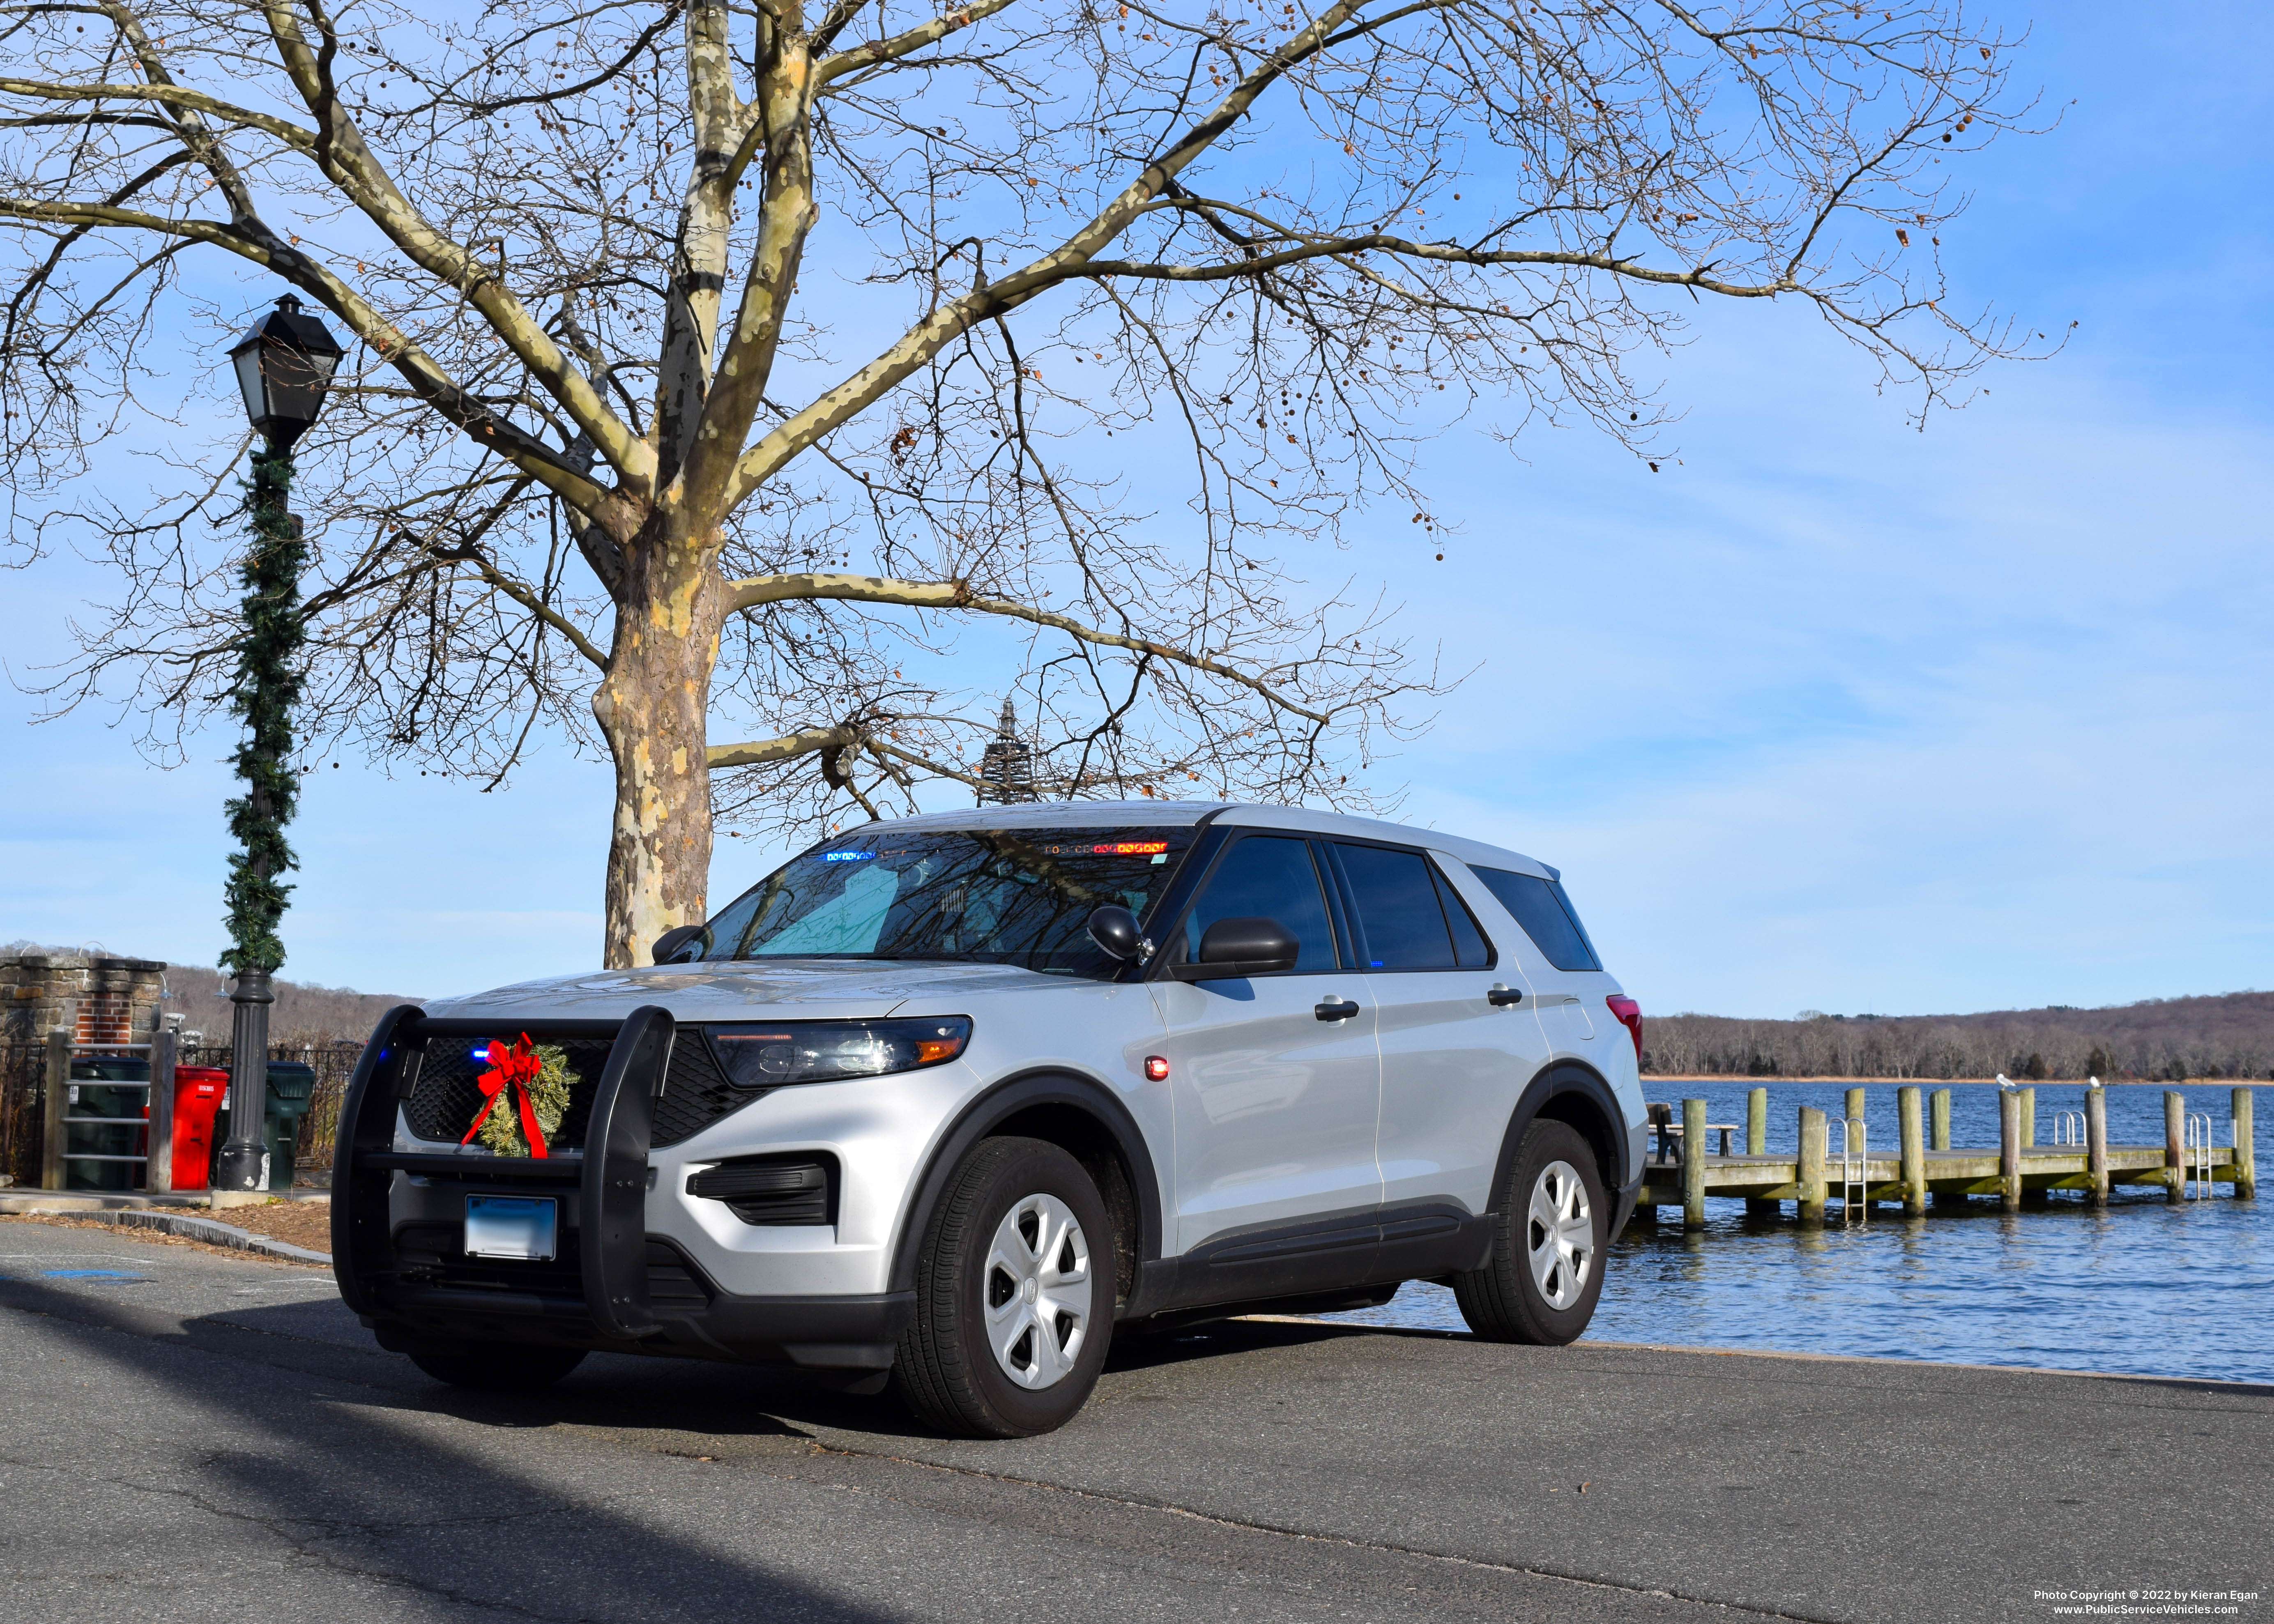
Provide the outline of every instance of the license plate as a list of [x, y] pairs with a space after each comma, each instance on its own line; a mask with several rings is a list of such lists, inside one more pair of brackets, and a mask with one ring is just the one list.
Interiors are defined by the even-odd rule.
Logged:
[[556, 1199], [491, 1196], [467, 1196], [464, 1250], [468, 1256], [529, 1260], [553, 1260], [557, 1254], [557, 1204]]

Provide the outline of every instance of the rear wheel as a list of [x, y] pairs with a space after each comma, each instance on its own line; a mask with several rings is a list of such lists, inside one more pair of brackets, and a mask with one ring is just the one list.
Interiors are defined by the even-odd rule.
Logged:
[[1495, 1207], [1495, 1232], [1490, 1255], [1484, 1267], [1456, 1275], [1455, 1290], [1464, 1318], [1474, 1334], [1487, 1340], [1547, 1345], [1565, 1345], [1584, 1333], [1600, 1297], [1608, 1214], [1593, 1148], [1576, 1129], [1562, 1122], [1541, 1119], [1526, 1128], [1509, 1180]]
[[894, 1382], [915, 1415], [940, 1429], [964, 1436], [1013, 1437], [1054, 1431], [1079, 1410], [1094, 1387], [1110, 1343], [1115, 1300], [1115, 1244], [1104, 1205], [1087, 1171], [1065, 1150], [1040, 1139], [1004, 1138], [983, 1141], [956, 1170], [929, 1222], [919, 1257], [917, 1310], [896, 1351]]
[[550, 1387], [571, 1372], [584, 1359], [586, 1350], [496, 1342], [453, 1342], [423, 1345], [410, 1350], [408, 1356], [421, 1371], [439, 1381], [468, 1389], [497, 1392], [536, 1392]]

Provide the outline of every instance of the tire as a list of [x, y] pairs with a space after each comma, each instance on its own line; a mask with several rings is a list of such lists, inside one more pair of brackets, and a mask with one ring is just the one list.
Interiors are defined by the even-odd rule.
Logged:
[[586, 1357], [584, 1350], [505, 1342], [460, 1342], [425, 1345], [410, 1350], [408, 1356], [424, 1373], [447, 1385], [486, 1392], [532, 1393], [548, 1388], [570, 1373]]
[[1473, 1334], [1488, 1341], [1560, 1347], [1578, 1338], [1592, 1319], [1601, 1289], [1610, 1216], [1593, 1149], [1577, 1130], [1560, 1121], [1539, 1119], [1526, 1128], [1506, 1185], [1495, 1205], [1495, 1237], [1486, 1266], [1454, 1277], [1457, 1304]]
[[954, 1436], [1003, 1438], [1046, 1433], [1065, 1424], [1088, 1399], [1106, 1357], [1112, 1332], [1117, 1272], [1115, 1236], [1103, 1199], [1081, 1163], [1054, 1144], [1021, 1137], [982, 1140], [956, 1169], [928, 1221], [917, 1259], [917, 1309], [896, 1350], [893, 1383], [917, 1418]]

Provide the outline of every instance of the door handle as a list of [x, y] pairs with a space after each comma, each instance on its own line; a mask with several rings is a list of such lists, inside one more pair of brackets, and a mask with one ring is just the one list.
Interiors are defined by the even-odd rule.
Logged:
[[1495, 984], [1487, 994], [1487, 1002], [1494, 1007], [1504, 1007], [1517, 1005], [1522, 1002], [1525, 994], [1520, 990], [1509, 988], [1502, 984]]
[[1331, 997], [1314, 1005], [1314, 1013], [1318, 1020], [1329, 1022], [1353, 1018], [1360, 1012], [1360, 1005], [1355, 1001]]

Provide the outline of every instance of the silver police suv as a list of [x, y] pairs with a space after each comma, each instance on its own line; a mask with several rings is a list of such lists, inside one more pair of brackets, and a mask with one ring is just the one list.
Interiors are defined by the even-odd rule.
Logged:
[[559, 1379], [591, 1350], [801, 1366], [860, 1392], [893, 1384], [926, 1423], [966, 1435], [1029, 1435], [1062, 1425], [1090, 1393], [1114, 1335], [1254, 1311], [1317, 1312], [1381, 1304], [1408, 1279], [1448, 1283], [1479, 1336], [1562, 1344], [1586, 1327], [1601, 1288], [1606, 1248], [1636, 1201], [1643, 1160], [1639, 1010], [1603, 968], [1553, 868], [1476, 841], [1342, 816], [1261, 806], [1149, 801], [1021, 805], [872, 823], [813, 846], [701, 925], [664, 936], [651, 966], [549, 979], [390, 1012], [376, 1030], [344, 1101], [335, 1176], [335, 1260], [344, 1297], [383, 1343], [447, 1382], [520, 1388]]

